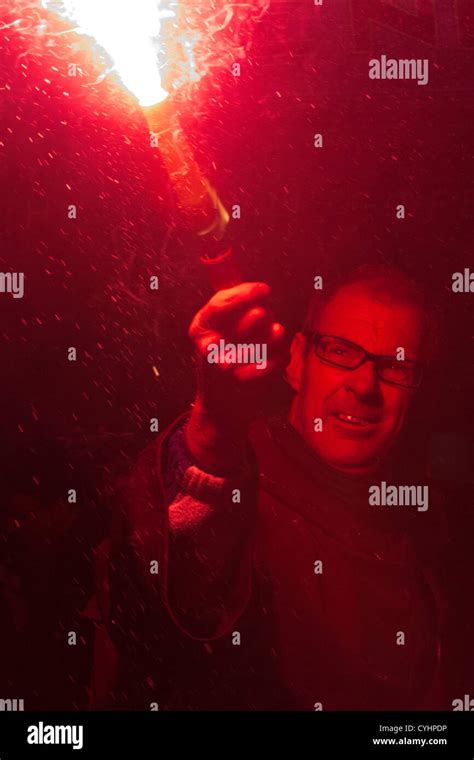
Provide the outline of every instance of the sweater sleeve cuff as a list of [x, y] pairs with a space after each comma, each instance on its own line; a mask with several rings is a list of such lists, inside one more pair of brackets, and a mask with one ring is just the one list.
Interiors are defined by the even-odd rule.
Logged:
[[220, 497], [225, 492], [244, 483], [255, 475], [255, 468], [250, 447], [239, 467], [230, 474], [222, 475], [211, 474], [201, 469], [191, 455], [186, 445], [184, 432], [187, 419], [184, 419], [172, 432], [168, 440], [166, 449], [165, 484], [168, 496], [172, 498], [179, 492], [186, 493], [199, 500], [212, 500]]

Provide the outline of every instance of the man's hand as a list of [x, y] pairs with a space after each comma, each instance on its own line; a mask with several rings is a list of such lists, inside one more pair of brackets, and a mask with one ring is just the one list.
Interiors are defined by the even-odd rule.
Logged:
[[[187, 445], [193, 455], [203, 467], [215, 471], [224, 470], [235, 464], [242, 455], [249, 427], [261, 408], [262, 396], [267, 388], [269, 379], [286, 366], [289, 357], [283, 325], [273, 321], [266, 305], [270, 291], [269, 285], [256, 282], [243, 284], [217, 292], [194, 317], [189, 330], [189, 334], [195, 345], [198, 366], [198, 394], [186, 431]], [[265, 362], [243, 363], [225, 361], [225, 354], [218, 362], [210, 361], [212, 353], [209, 349], [221, 345], [221, 341], [236, 347], [236, 356], [239, 344], [254, 347], [258, 344], [257, 357], [264, 352]]]

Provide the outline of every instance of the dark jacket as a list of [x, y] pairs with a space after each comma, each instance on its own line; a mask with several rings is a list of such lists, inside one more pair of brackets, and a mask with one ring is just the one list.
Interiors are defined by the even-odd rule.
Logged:
[[[129, 477], [120, 485], [109, 558], [110, 605], [109, 633], [118, 653], [118, 681], [106, 700], [106, 707], [148, 710], [153, 702], [161, 709], [330, 709], [450, 709], [461, 683], [450, 677], [449, 648], [456, 645], [449, 598], [449, 560], [455, 550], [446, 519], [443, 498], [431, 487], [429, 509], [422, 513], [412, 506], [384, 507], [368, 506], [368, 487], [384, 480], [389, 484], [405, 483], [392, 464], [369, 478], [345, 476], [323, 465], [291, 427], [280, 419], [257, 423], [246, 465], [234, 477], [218, 478], [191, 466], [179, 440], [185, 418], [181, 418], [143, 452]], [[176, 527], [170, 531], [171, 510]], [[406, 485], [427, 483], [423, 478]]]

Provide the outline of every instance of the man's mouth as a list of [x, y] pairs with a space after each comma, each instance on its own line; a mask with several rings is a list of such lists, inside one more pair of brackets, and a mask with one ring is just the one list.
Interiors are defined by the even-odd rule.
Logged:
[[377, 422], [374, 418], [369, 418], [353, 415], [341, 413], [335, 413], [334, 416], [339, 420], [350, 425], [366, 427]]

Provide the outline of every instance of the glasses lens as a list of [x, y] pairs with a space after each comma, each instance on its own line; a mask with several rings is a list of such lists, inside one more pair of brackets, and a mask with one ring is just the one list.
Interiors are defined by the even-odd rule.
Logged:
[[365, 354], [363, 350], [352, 344], [341, 339], [328, 336], [320, 336], [316, 348], [316, 352], [319, 357], [328, 362], [337, 366], [348, 368], [354, 368], [358, 366], [364, 358]]
[[420, 384], [422, 377], [422, 369], [420, 365], [414, 362], [383, 359], [379, 361], [378, 369], [380, 377], [388, 382], [410, 387], [415, 387]]

